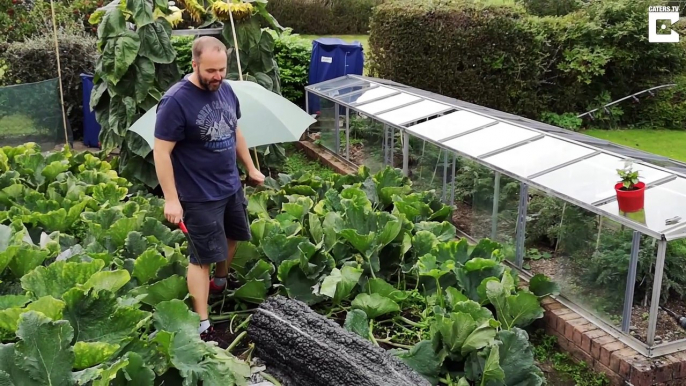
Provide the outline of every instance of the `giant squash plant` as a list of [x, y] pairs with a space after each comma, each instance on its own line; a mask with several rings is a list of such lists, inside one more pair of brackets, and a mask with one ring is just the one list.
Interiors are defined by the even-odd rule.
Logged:
[[166, 90], [183, 76], [176, 62], [176, 52], [171, 43], [172, 29], [188, 19], [202, 27], [223, 23], [222, 37], [231, 49], [228, 79], [238, 79], [236, 52], [234, 44], [231, 16], [234, 23], [243, 73], [243, 79], [257, 82], [269, 90], [280, 94], [280, 82], [274, 54], [274, 41], [270, 33], [261, 29], [263, 22], [280, 33], [283, 29], [266, 10], [267, 0], [231, 0], [227, 2], [220, 0], [181, 0], [173, 7], [165, 0], [120, 0], [119, 4], [91, 18], [91, 23], [98, 24], [98, 49], [100, 53], [95, 69], [94, 86], [90, 103], [102, 128], [99, 138], [104, 151], [120, 148], [121, 156], [119, 171], [123, 177], [154, 187], [158, 185], [150, 147], [141, 137], [128, 131], [129, 127], [147, 111], [157, 104]]
[[96, 64], [93, 89], [90, 102], [101, 128], [99, 139], [103, 150], [109, 151], [115, 148], [121, 148], [120, 174], [139, 180], [150, 186], [157, 185], [149, 147], [142, 138], [128, 132], [128, 128], [143, 114], [158, 103], [164, 91], [180, 78], [181, 74], [175, 61], [176, 53], [171, 44], [172, 25], [164, 16], [172, 13], [166, 0], [122, 0], [117, 6], [110, 9], [105, 13], [98, 27], [98, 48], [100, 55]]

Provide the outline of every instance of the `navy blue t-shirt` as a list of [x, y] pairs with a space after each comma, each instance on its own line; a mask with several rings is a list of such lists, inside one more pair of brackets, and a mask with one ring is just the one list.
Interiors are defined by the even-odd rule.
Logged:
[[228, 82], [224, 81], [217, 91], [210, 91], [201, 89], [195, 85], [186, 77], [171, 87], [165, 94], [158, 104], [154, 137], [163, 140], [176, 142], [171, 157], [176, 187], [180, 201], [191, 202], [201, 202], [221, 200], [234, 194], [242, 187], [236, 163], [236, 136], [237, 122], [241, 115], [239, 101]]

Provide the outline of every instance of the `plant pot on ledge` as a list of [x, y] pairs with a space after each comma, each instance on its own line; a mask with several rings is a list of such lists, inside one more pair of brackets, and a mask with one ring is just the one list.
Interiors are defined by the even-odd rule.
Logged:
[[640, 211], [644, 206], [645, 183], [639, 182], [633, 185], [633, 189], [626, 189], [622, 182], [615, 184], [615, 188], [617, 195], [618, 206], [620, 211], [627, 213]]
[[644, 206], [645, 183], [639, 181], [640, 176], [638, 171], [633, 170], [633, 161], [627, 158], [623, 169], [617, 169], [617, 173], [621, 179], [615, 186], [619, 210], [622, 212], [628, 213], [640, 211]]

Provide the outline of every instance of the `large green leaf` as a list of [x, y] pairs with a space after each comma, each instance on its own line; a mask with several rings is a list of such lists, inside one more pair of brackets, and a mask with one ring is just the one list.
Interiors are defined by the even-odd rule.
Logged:
[[370, 340], [370, 327], [368, 319], [364, 311], [360, 309], [353, 309], [347, 312], [346, 317], [344, 324], [344, 328], [348, 331], [355, 333], [365, 339]]
[[115, 38], [121, 36], [126, 31], [126, 27], [125, 16], [120, 8], [116, 7], [109, 12], [107, 12], [101, 21], [98, 27], [98, 35], [99, 39], [106, 39]]
[[[256, 82], [266, 89], [270, 91], [274, 91], [274, 82], [272, 78], [268, 75], [262, 72], [258, 72], [254, 74], [254, 75]], [[304, 188], [311, 191], [311, 188], [307, 187]]]
[[140, 38], [140, 48], [139, 55], [149, 58], [155, 63], [168, 64], [173, 63], [176, 56], [175, 51], [171, 43], [170, 36], [164, 24], [167, 20], [159, 19], [153, 23], [142, 26], [139, 25], [138, 34]]
[[559, 284], [554, 282], [550, 280], [550, 278], [542, 274], [537, 274], [531, 278], [529, 282], [529, 288], [536, 296], [541, 297], [552, 295], [554, 296], [560, 294], [560, 288]]
[[278, 279], [285, 288], [289, 296], [310, 305], [317, 303], [324, 297], [315, 293], [313, 288], [317, 283], [319, 278], [309, 278], [300, 268], [300, 259], [290, 259], [282, 261], [278, 267], [277, 274]]
[[16, 336], [20, 339], [15, 346], [15, 359], [14, 364], [24, 371], [33, 379], [45, 385], [71, 385], [71, 371], [73, 367], [75, 358], [73, 350], [70, 345], [73, 337], [73, 330], [67, 321], [54, 321], [36, 312], [28, 312], [21, 316]]
[[178, 275], [174, 275], [152, 284], [135, 288], [131, 293], [133, 296], [146, 295], [142, 300], [143, 303], [154, 306], [161, 302], [176, 299], [184, 299], [188, 294], [187, 284], [185, 278]]
[[15, 332], [18, 326], [21, 316], [25, 313], [33, 311], [38, 312], [47, 317], [54, 320], [58, 320], [62, 318], [62, 313], [65, 306], [65, 303], [50, 296], [45, 296], [29, 304], [25, 307], [16, 307], [10, 308], [0, 311], [0, 330], [3, 330], [11, 335]]
[[98, 365], [106, 361], [115, 354], [119, 347], [119, 345], [100, 342], [76, 342], [74, 348], [75, 360], [74, 369], [81, 370]]
[[506, 383], [508, 385], [533, 386], [539, 386], [544, 384], [544, 379], [535, 363], [533, 349], [529, 342], [529, 336], [525, 331], [516, 327], [509, 331], [505, 330], [499, 331], [497, 337], [502, 343], [499, 350], [499, 354], [500, 358], [499, 362], [500, 366], [504, 372]]
[[482, 375], [482, 379], [481, 384], [488, 384], [493, 381], [505, 381], [505, 374], [503, 370], [499, 364], [500, 359], [499, 354], [499, 346], [494, 344], [491, 348], [489, 355], [485, 363], [484, 369]]
[[353, 309], [358, 309], [363, 310], [370, 319], [375, 319], [386, 314], [393, 313], [400, 311], [399, 305], [391, 299], [384, 297], [376, 293], [370, 295], [365, 293], [361, 293], [356, 296], [351, 305]]
[[332, 270], [330, 275], [325, 278], [320, 289], [320, 293], [333, 299], [334, 303], [339, 303], [350, 295], [357, 284], [363, 272], [361, 268], [345, 266], [340, 269], [336, 268]]
[[274, 50], [275, 42], [271, 34], [267, 31], [263, 31], [260, 38], [258, 45], [259, 50], [254, 50], [259, 53], [259, 69], [257, 72], [267, 73], [271, 71], [274, 67], [274, 63], [273, 59], [274, 55]]
[[170, 262], [155, 249], [148, 249], [135, 260], [134, 266], [133, 275], [138, 281], [140, 285], [146, 284], [157, 276], [157, 272], [163, 267], [167, 265]]
[[439, 379], [444, 357], [435, 351], [430, 340], [422, 340], [409, 350], [397, 352], [394, 355], [401, 359], [406, 364], [411, 368], [429, 380], [431, 384], [436, 385]]
[[63, 317], [70, 322], [73, 328], [76, 341], [93, 342], [100, 342], [114, 344], [120, 344], [131, 337], [134, 331], [141, 327], [151, 316], [148, 312], [130, 307], [123, 307], [118, 305], [115, 296], [111, 292], [105, 291], [95, 292], [91, 290], [85, 291], [74, 287], [62, 296], [66, 304]]
[[[156, 68], [156, 75], [155, 82], [157, 87], [161, 92], [165, 91], [172, 85], [181, 79], [181, 72], [175, 60], [173, 63], [167, 64], [163, 64], [159, 63], [155, 66]], [[159, 101], [160, 97], [156, 99]]]
[[109, 39], [105, 45], [102, 55], [103, 59], [102, 69], [107, 80], [115, 84], [122, 78], [136, 58], [140, 47], [140, 39], [137, 34], [130, 30], [126, 30], [118, 37]]
[[128, 97], [115, 96], [110, 100], [109, 128], [115, 131], [117, 135], [124, 136], [127, 130], [133, 123], [134, 117], [136, 113], [136, 104], [134, 98]]
[[133, 20], [137, 27], [140, 28], [148, 25], [153, 22], [153, 0], [126, 0], [126, 7], [132, 14]]
[[498, 320], [502, 325], [504, 329], [508, 330], [514, 327], [526, 327], [536, 320], [543, 317], [544, 311], [539, 302], [538, 298], [534, 294], [527, 292], [519, 292], [515, 295], [509, 294], [501, 283], [497, 281], [488, 281], [486, 287], [486, 293], [489, 300], [495, 308]]

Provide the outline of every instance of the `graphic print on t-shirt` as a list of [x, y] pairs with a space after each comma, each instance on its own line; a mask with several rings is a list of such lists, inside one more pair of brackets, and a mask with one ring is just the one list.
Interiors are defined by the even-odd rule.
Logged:
[[223, 151], [232, 149], [235, 145], [235, 129], [237, 120], [234, 109], [229, 103], [218, 101], [213, 101], [203, 107], [200, 111], [196, 120], [196, 125], [199, 126], [201, 139], [205, 142], [204, 146], [215, 151]]

